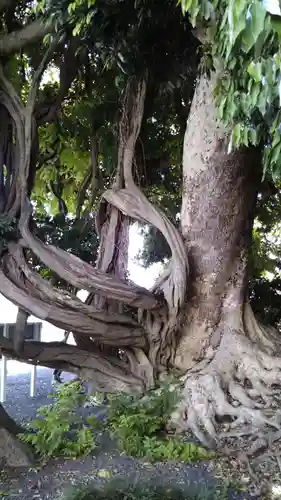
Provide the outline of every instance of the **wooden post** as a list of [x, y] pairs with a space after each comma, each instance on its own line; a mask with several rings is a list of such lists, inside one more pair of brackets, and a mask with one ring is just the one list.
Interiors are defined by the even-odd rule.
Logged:
[[[1, 367], [0, 388], [0, 403], [4, 403], [6, 400], [6, 394], [7, 374], [7, 360], [6, 356], [2, 355], [1, 362]], [[4, 325], [3, 326], [3, 336], [7, 338], [8, 338], [8, 325], [6, 324]]]
[[37, 372], [37, 367], [34, 365], [31, 366], [30, 383], [30, 397], [35, 397], [36, 393]]
[[[6, 396], [7, 374], [7, 359], [5, 355], [0, 358], [0, 403], [6, 402]], [[25, 341], [33, 341], [31, 340], [40, 341], [41, 339], [41, 335], [42, 323], [34, 323], [27, 325], [33, 327], [32, 334], [32, 339], [29, 334], [26, 336]], [[30, 380], [30, 387], [29, 391], [30, 397], [34, 397], [36, 394], [37, 369], [37, 365], [31, 367]], [[0, 327], [3, 328], [3, 336], [8, 338], [11, 333], [9, 330], [10, 327], [14, 327], [14, 324], [1, 324]]]
[[[30, 383], [30, 397], [35, 397], [36, 393], [37, 375], [37, 368], [36, 364], [31, 366]], [[42, 324], [37, 322], [34, 326], [33, 340], [38, 341], [42, 340], [41, 339], [41, 330]]]

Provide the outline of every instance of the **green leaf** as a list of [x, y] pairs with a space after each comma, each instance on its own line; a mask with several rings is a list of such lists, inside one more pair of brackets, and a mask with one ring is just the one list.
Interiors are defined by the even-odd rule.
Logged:
[[265, 91], [261, 92], [260, 92], [258, 99], [257, 104], [259, 110], [263, 117], [266, 113], [268, 103], [267, 100], [267, 95]]
[[263, 6], [261, 2], [258, 0], [256, 0], [253, 4], [250, 9], [251, 19], [251, 31], [253, 36], [254, 42], [255, 43], [262, 32], [264, 28], [266, 15], [266, 11]]
[[279, 139], [279, 141], [273, 148], [272, 146], [271, 155], [271, 164], [273, 165], [280, 162], [281, 158], [281, 142]]
[[235, 125], [232, 133], [233, 143], [234, 147], [239, 147], [241, 142], [241, 130], [242, 132], [241, 123], [240, 125], [239, 123]]
[[262, 66], [261, 62], [257, 62], [251, 61], [247, 69], [247, 71], [249, 74], [249, 75], [253, 77], [256, 83], [260, 83], [262, 79]]
[[258, 142], [258, 138], [256, 129], [251, 128], [250, 130], [249, 128], [249, 141], [252, 145], [256, 146]]
[[275, 17], [271, 17], [271, 24], [273, 29], [279, 36], [280, 39], [281, 37], [281, 18]]
[[230, 40], [229, 54], [235, 42], [239, 35], [242, 33], [246, 26], [246, 20], [247, 2], [244, 0], [230, 0], [228, 6], [228, 13], [229, 35], [229, 42]]

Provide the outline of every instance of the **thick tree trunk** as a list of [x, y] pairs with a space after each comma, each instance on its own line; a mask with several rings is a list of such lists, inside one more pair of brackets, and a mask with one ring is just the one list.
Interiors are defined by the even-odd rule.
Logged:
[[185, 136], [183, 163], [183, 199], [181, 217], [182, 232], [186, 242], [190, 267], [189, 296], [184, 333], [178, 348], [176, 362], [179, 367], [187, 369], [205, 356], [213, 353], [219, 345], [226, 325], [232, 325], [233, 329], [239, 330], [247, 291], [247, 256], [251, 237], [252, 225], [257, 193], [261, 180], [261, 159], [258, 151], [249, 149], [228, 153], [229, 134], [217, 122], [213, 95], [215, 76], [211, 79], [202, 78], [196, 90]]
[[272, 411], [273, 387], [280, 382], [281, 358], [276, 357], [280, 351], [280, 342], [275, 332], [257, 323], [247, 302], [247, 256], [251, 240], [251, 234], [257, 191], [261, 181], [261, 163], [259, 151], [249, 149], [228, 153], [229, 134], [217, 122], [213, 96], [215, 75], [209, 80], [202, 76], [195, 93], [185, 137], [183, 167], [183, 196], [181, 224], [189, 259], [190, 269], [189, 295], [184, 312], [184, 325], [175, 357], [176, 366], [186, 372], [182, 401], [179, 409], [173, 417], [174, 424], [193, 431], [200, 441], [208, 445], [219, 445], [219, 438], [235, 436], [232, 432], [225, 433], [224, 421], [228, 420], [228, 427], [239, 427], [239, 435], [245, 434], [258, 439], [249, 449], [250, 453], [264, 445], [269, 434], [280, 425], [276, 412]]

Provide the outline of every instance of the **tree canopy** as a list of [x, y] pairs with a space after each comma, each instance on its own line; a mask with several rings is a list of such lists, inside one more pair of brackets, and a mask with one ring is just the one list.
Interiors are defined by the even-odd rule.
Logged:
[[[3, 36], [0, 45], [6, 73], [25, 101], [31, 80], [54, 33], [58, 32], [65, 42], [58, 43], [48, 63], [48, 77], [40, 86], [35, 110], [39, 131], [39, 147], [36, 155], [36, 181], [32, 189], [38, 233], [43, 239], [70, 251], [90, 263], [94, 263], [97, 257], [98, 241], [93, 213], [97, 210], [102, 192], [109, 187], [115, 172], [120, 108], [128, 76], [149, 70], [149, 83], [141, 132], [137, 143], [136, 174], [139, 184], [151, 201], [165, 210], [170, 218], [178, 225], [181, 200], [181, 152], [186, 122], [193, 93], [195, 79], [202, 70], [211, 70], [214, 65], [221, 64], [223, 68], [217, 90], [217, 103], [220, 117], [232, 130], [231, 147], [261, 144], [264, 150], [265, 179], [258, 211], [254, 239], [250, 296], [255, 310], [271, 323], [279, 323], [279, 248], [277, 235], [279, 211], [279, 187], [274, 187], [269, 175], [278, 173], [278, 163], [280, 155], [278, 63], [280, 24], [279, 17], [269, 14], [260, 2], [190, 2], [182, 0], [183, 15], [172, 0], [167, 2], [164, 10], [158, 2], [102, 1], [38, 2], [35, 11], [31, 2], [5, 2], [1, 4]], [[160, 232], [152, 226], [143, 226], [144, 247], [140, 254], [140, 262], [145, 266], [158, 261], [165, 262], [170, 255], [170, 249]], [[193, 37], [187, 14], [196, 30], [204, 34], [203, 48]], [[33, 256], [34, 264], [41, 265], [41, 275], [45, 277], [54, 275]], [[6, 235], [15, 233], [4, 219], [0, 230]], [[274, 243], [266, 236], [275, 233]], [[25, 51], [18, 53], [22, 45]]]

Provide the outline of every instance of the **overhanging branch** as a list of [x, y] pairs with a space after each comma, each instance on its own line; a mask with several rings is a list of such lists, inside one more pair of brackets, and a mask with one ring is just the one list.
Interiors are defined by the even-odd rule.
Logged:
[[93, 267], [75, 256], [51, 245], [47, 245], [31, 234], [28, 223], [29, 217], [28, 213], [30, 209], [26, 205], [19, 224], [20, 230], [26, 244], [45, 265], [51, 269], [66, 281], [79, 289], [83, 289], [114, 300], [118, 300], [129, 305], [145, 309], [149, 309], [157, 307], [162, 304], [160, 298], [143, 288], [136, 285], [128, 284], [113, 276], [93, 268]]
[[73, 330], [79, 332], [80, 335], [84, 335], [95, 338], [96, 340], [105, 344], [119, 346], [126, 346], [135, 345], [143, 348], [146, 344], [146, 342], [143, 329], [139, 325], [135, 326], [108, 322], [108, 323], [89, 316], [75, 310], [70, 307], [59, 307], [58, 305], [45, 302], [43, 297], [37, 292], [37, 296], [33, 297], [29, 290], [24, 287], [19, 287], [17, 282], [21, 280], [14, 272], [12, 276], [16, 282], [11, 281], [0, 268], [0, 291], [6, 298], [25, 311], [43, 320], [48, 321], [59, 328], [70, 331]]
[[[26, 46], [33, 43], [37, 42], [43, 39], [45, 35], [51, 33], [53, 29], [51, 25], [45, 23], [41, 20], [37, 20], [32, 23], [23, 27], [22, 29], [9, 33], [0, 37], [0, 56], [5, 56], [10, 55], [17, 52], [21, 50]], [[1, 11], [1, 5], [0, 8]]]
[[[76, 295], [63, 290], [59, 290], [53, 286], [46, 280], [30, 268], [25, 259], [22, 248], [18, 244], [11, 243], [9, 246], [9, 254], [3, 258], [3, 263], [11, 280], [20, 288], [25, 289], [34, 297], [38, 296], [45, 301], [66, 309], [71, 309], [78, 313], [101, 322], [112, 324], [116, 333], [116, 325], [128, 327], [139, 327], [138, 323], [134, 322], [131, 317], [121, 314], [116, 313], [110, 314], [106, 311], [97, 310], [93, 305], [82, 302]], [[23, 274], [24, 280], [19, 276], [18, 269]]]
[[52, 368], [58, 368], [81, 375], [83, 379], [93, 381], [99, 391], [117, 392], [121, 391], [126, 392], [135, 391], [142, 392], [145, 388], [145, 380], [131, 373], [128, 366], [113, 358], [102, 356], [100, 352], [96, 354], [83, 351], [74, 346], [58, 342], [52, 342], [48, 343], [42, 342], [26, 342], [20, 356], [13, 349], [12, 341], [0, 335], [0, 353], [10, 358], [31, 364], [44, 366]]

